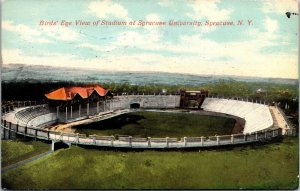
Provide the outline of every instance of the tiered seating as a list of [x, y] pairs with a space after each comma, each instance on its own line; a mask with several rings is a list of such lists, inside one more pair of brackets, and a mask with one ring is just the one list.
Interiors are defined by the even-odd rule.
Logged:
[[30, 107], [19, 111], [15, 114], [16, 118], [26, 124], [33, 119], [41, 115], [43, 115], [51, 112], [49, 110], [45, 105], [43, 106]]
[[271, 115], [273, 119], [274, 123], [274, 127], [279, 127], [279, 125], [276, 117], [273, 110], [271, 109], [270, 108]]
[[210, 111], [224, 113], [240, 117], [245, 119], [246, 121], [245, 127], [244, 129], [244, 133], [250, 133], [256, 131], [262, 130], [271, 127], [273, 124], [273, 120], [270, 112], [268, 106], [256, 103], [247, 102], [238, 100], [234, 100], [214, 98], [206, 98], [203, 103], [201, 107], [202, 108], [207, 111]]

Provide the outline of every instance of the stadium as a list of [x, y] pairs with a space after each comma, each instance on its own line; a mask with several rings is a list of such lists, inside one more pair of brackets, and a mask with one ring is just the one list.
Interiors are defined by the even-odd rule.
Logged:
[[[277, 105], [258, 100], [236, 97], [212, 97], [207, 90], [191, 91], [182, 90], [177, 94], [174, 95], [163, 92], [159, 94], [150, 94], [139, 93], [130, 95], [125, 92], [121, 93], [113, 93], [97, 84], [92, 86], [78, 87], [63, 87], [44, 94], [48, 101], [45, 103], [41, 103], [30, 101], [25, 102], [17, 101], [6, 102], [2, 106], [2, 134], [4, 138], [11, 138], [19, 135], [35, 139], [51, 141], [53, 152], [56, 148], [56, 145], [62, 143], [69, 146], [73, 144], [100, 147], [127, 148], [132, 149], [177, 149], [217, 147], [231, 145], [238, 145], [259, 142], [266, 142], [282, 136], [296, 136], [296, 129], [289, 123], [285, 115]], [[122, 136], [102, 136], [81, 134], [68, 131], [74, 126], [84, 124], [89, 124], [136, 111], [169, 112], [195, 114], [199, 115], [224, 116], [235, 119], [236, 123], [230, 134], [205, 136], [195, 137], [197, 136], [176, 138], [170, 137], [135, 137], [130, 135]]]

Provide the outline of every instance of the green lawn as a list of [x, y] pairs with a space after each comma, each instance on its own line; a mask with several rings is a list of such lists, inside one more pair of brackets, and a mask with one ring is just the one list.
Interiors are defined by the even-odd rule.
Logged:
[[95, 123], [90, 124], [86, 125], [82, 125], [74, 127], [77, 133], [85, 134], [89, 135], [94, 134], [101, 136], [112, 135], [116, 136], [119, 135], [130, 135], [136, 137], [176, 137], [180, 138], [186, 136], [194, 137], [197, 136], [207, 136], [229, 134], [234, 126], [235, 120], [230, 118], [215, 116], [207, 116], [196, 114], [178, 113], [156, 112], [142, 111], [144, 112], [137, 112], [125, 114], [112, 118]]
[[296, 189], [298, 185], [298, 138], [285, 138], [282, 143], [276, 143], [258, 146], [237, 147], [233, 149], [226, 150], [222, 149], [184, 152], [168, 151], [169, 152], [157, 151], [131, 152], [111, 151], [106, 151], [94, 149], [86, 149], [74, 146], [68, 149], [59, 150], [52, 154], [44, 158], [34, 161], [23, 166], [8, 172], [2, 175], [2, 183], [4, 188], [13, 189], [120, 189], [124, 188], [139, 189], [221, 189]]
[[1, 143], [2, 163], [2, 167], [6, 167], [7, 166], [18, 162], [46, 152], [51, 148], [48, 144], [38, 141], [32, 141], [12, 140], [2, 140]]

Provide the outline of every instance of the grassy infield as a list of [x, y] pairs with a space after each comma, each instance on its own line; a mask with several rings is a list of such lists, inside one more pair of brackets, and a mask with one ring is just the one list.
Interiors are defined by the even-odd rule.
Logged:
[[[132, 151], [128, 152], [120, 151], [90, 149], [73, 146], [68, 149], [61, 149], [49, 156], [29, 163], [2, 175], [2, 187], [12, 189], [89, 189], [113, 189], [132, 188], [141, 189], [145, 188], [154, 189], [235, 189], [243, 188], [264, 189], [295, 189], [298, 184], [298, 138], [284, 138], [283, 142], [257, 146], [242, 146], [233, 148], [195, 151]], [[34, 142], [2, 141], [3, 164], [7, 165], [33, 155], [43, 150], [46, 151], [50, 146], [40, 142]], [[197, 132], [192, 124], [199, 124], [197, 120], [192, 119], [196, 116], [190, 115], [191, 119], [187, 119], [185, 114], [181, 114], [176, 118], [167, 113], [164, 117], [170, 120], [160, 121], [153, 125], [161, 130], [162, 134], [170, 132], [167, 127], [169, 123], [177, 124], [177, 136], [185, 132], [189, 135]], [[107, 133], [130, 133], [130, 127], [137, 128], [146, 124], [145, 129], [153, 117], [157, 118], [157, 113], [148, 113], [147, 119], [141, 118], [140, 114], [131, 114], [137, 117], [133, 124], [127, 124], [120, 129], [110, 130], [103, 130]], [[209, 122], [205, 117], [201, 122], [201, 134], [210, 133]], [[192, 133], [181, 128], [181, 124], [191, 120]], [[84, 129], [88, 133], [96, 130]], [[140, 134], [144, 133], [149, 131], [140, 130]], [[220, 122], [223, 126], [226, 120]], [[127, 118], [121, 117], [121, 121]], [[223, 133], [229, 130], [223, 129]]]
[[197, 114], [177, 113], [153, 112], [134, 112], [117, 116], [113, 118], [101, 121], [96, 123], [85, 125], [75, 126], [77, 133], [92, 135], [90, 134], [95, 134], [100, 136], [121, 135], [130, 135], [134, 137], [176, 137], [180, 138], [185, 137], [194, 137], [219, 135], [230, 134], [231, 129], [234, 127], [235, 121], [234, 119], [224, 117], [216, 116], [206, 116]]

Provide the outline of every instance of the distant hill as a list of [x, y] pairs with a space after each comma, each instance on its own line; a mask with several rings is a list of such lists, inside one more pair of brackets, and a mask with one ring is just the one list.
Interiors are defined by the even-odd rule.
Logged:
[[21, 64], [11, 64], [7, 65], [2, 65], [2, 72], [1, 77], [3, 82], [20, 82], [24, 81], [31, 82], [49, 82], [70, 81], [88, 83], [126, 83], [134, 85], [156, 84], [175, 85], [187, 85], [191, 86], [211, 83], [222, 80], [228, 81], [233, 80], [233, 81], [258, 82], [284, 84], [297, 84], [299, 80], [291, 79], [269, 78], [257, 78], [251, 77], [231, 76], [209, 75], [191, 75], [187, 74], [165, 73], [134, 72], [125, 72], [105, 71], [88, 69], [68, 68], [60, 68], [48, 66], [29, 65]]

